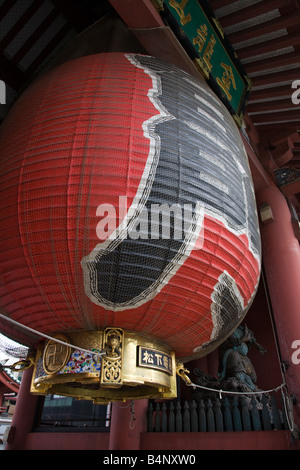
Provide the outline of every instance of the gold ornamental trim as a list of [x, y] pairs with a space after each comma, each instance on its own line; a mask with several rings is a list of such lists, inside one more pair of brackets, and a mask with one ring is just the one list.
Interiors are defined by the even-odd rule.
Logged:
[[[39, 395], [55, 394], [83, 399], [91, 400], [95, 403], [103, 404], [113, 401], [123, 401], [144, 398], [173, 398], [177, 397], [176, 366], [175, 353], [171, 351], [168, 346], [145, 336], [118, 328], [111, 327], [104, 330], [68, 332], [68, 334], [59, 334], [48, 342], [39, 346], [34, 362], [34, 369], [31, 387], [31, 393]], [[55, 339], [59, 340], [64, 344], [56, 343]]]
[[122, 370], [123, 355], [123, 351], [124, 335], [123, 330], [115, 328], [107, 328], [104, 332], [104, 349], [106, 352], [106, 356], [103, 356], [102, 366], [101, 371], [101, 385], [111, 387], [121, 387], [123, 383]]

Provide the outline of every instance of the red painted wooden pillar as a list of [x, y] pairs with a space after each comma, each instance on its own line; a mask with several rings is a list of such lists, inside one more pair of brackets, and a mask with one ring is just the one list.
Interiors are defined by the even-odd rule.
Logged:
[[30, 393], [30, 388], [33, 370], [33, 366], [22, 373], [22, 378], [18, 395], [16, 406], [13, 417], [11, 428], [6, 446], [6, 450], [20, 450], [25, 449], [26, 443], [26, 436], [31, 432], [33, 424], [37, 403], [38, 397]]
[[294, 349], [292, 347], [294, 340], [300, 340], [300, 250], [299, 243], [295, 236], [291, 222], [291, 214], [285, 198], [278, 188], [274, 185], [256, 194], [259, 209], [263, 203], [270, 205], [273, 215], [273, 220], [261, 224], [261, 234], [263, 246], [263, 260], [272, 306], [282, 359], [288, 361], [289, 367], [286, 373], [286, 380], [289, 392], [297, 397], [297, 403], [294, 407], [295, 421], [300, 428], [300, 365], [293, 362]]
[[110, 428], [109, 445], [109, 450], [140, 450], [140, 436], [141, 432], [145, 432], [147, 429], [147, 416], [148, 400], [143, 399], [141, 400], [135, 400], [133, 410], [130, 405], [130, 401], [123, 403], [113, 403], [112, 408], [111, 424]]

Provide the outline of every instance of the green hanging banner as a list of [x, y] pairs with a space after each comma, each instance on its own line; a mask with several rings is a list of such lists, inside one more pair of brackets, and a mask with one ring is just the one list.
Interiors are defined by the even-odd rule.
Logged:
[[155, 0], [159, 7], [160, 14], [166, 23], [172, 30], [190, 57], [194, 62], [209, 83], [212, 89], [230, 111], [239, 126], [242, 125], [245, 109], [251, 90], [251, 83], [235, 53], [227, 39], [217, 19], [207, 3], [203, 1], [193, 0]]

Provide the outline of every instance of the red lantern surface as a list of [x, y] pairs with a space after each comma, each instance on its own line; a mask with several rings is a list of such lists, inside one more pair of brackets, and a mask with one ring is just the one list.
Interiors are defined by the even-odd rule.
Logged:
[[[254, 194], [246, 155], [237, 129], [230, 115], [206, 85], [174, 67], [145, 56], [112, 53], [88, 56], [63, 64], [32, 84], [17, 101], [1, 128], [0, 220], [1, 282], [0, 292], [1, 314], [48, 335], [60, 332], [118, 327], [160, 340], [176, 352], [176, 356], [186, 359], [205, 354], [223, 340], [242, 320], [256, 292], [260, 270], [260, 244]], [[1, 319], [1, 331], [13, 339], [33, 346], [37, 337]], [[153, 228], [164, 230], [163, 216], [154, 220], [163, 205], [167, 212], [165, 222], [171, 225], [171, 233], [164, 237]], [[181, 223], [186, 225], [181, 237], [174, 237], [175, 229]]]

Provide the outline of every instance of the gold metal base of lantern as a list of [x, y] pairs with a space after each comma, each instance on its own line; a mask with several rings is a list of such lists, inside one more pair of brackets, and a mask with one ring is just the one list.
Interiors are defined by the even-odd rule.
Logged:
[[176, 377], [176, 367], [180, 376], [182, 368], [176, 364], [175, 355], [167, 346], [138, 334], [117, 328], [108, 328], [103, 331], [87, 331], [56, 335], [49, 341], [38, 348], [34, 364], [34, 369], [31, 387], [31, 393], [40, 395], [55, 394], [83, 399], [92, 400], [96, 403], [103, 404], [113, 401], [124, 401], [129, 399], [154, 398], [173, 398], [177, 396]]

